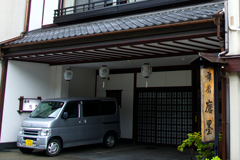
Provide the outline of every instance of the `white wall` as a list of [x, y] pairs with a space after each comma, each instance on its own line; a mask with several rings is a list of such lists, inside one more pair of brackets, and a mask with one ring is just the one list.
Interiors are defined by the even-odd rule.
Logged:
[[239, 137], [240, 129], [240, 88], [240, 73], [236, 72], [230, 72], [232, 73], [228, 73], [229, 78], [230, 96], [230, 159], [233, 160], [238, 160], [240, 157], [240, 151], [239, 153], [240, 147], [240, 135]]
[[58, 0], [45, 0], [44, 16], [43, 19], [43, 25], [49, 24], [53, 24], [54, 10], [58, 9]]
[[64, 89], [60, 89], [59, 90], [60, 86], [67, 85], [65, 81], [63, 80], [62, 71], [61, 67], [57, 66], [50, 66], [46, 64], [33, 63], [16, 61], [9, 61], [8, 65], [6, 86], [5, 95], [3, 114], [2, 125], [2, 131], [0, 139], [0, 143], [8, 142], [12, 142], [16, 141], [17, 134], [19, 130], [22, 120], [26, 118], [31, 113], [24, 113], [20, 114], [16, 111], [19, 109], [19, 100], [20, 96], [24, 96], [26, 98], [36, 98], [40, 95], [43, 99], [50, 98], [59, 97], [63, 94], [67, 94], [68, 90]]
[[[240, 157], [240, 151], [239, 153], [240, 147], [240, 136], [239, 138], [240, 130], [240, 97], [240, 73], [238, 72], [230, 72], [232, 73], [228, 73], [230, 84], [230, 159], [233, 160], [238, 160]], [[229, 29], [229, 53], [226, 55], [239, 55], [240, 53], [240, 32], [235, 30], [230, 29], [231, 28], [239, 28], [240, 26], [240, 16], [239, 18], [240, 7], [239, 0], [231, 0], [227, 2], [229, 3], [228, 4], [229, 18], [228, 16], [229, 22], [230, 27]]]
[[191, 78], [191, 70], [187, 71], [183, 70], [185, 71], [176, 71], [158, 72], [153, 72], [152, 74], [149, 78], [145, 79], [139, 72], [137, 75], [137, 87], [145, 87], [146, 85], [146, 79], [148, 83], [148, 87], [163, 87], [180, 86], [190, 86], [192, 85]]
[[[239, 13], [240, 7], [239, 0], [230, 0], [229, 2], [228, 0], [229, 21], [230, 23], [228, 24], [232, 27], [231, 28], [239, 28], [240, 25], [238, 24], [240, 23], [239, 18]], [[240, 32], [235, 30], [231, 30], [230, 28], [229, 32], [229, 51], [228, 55], [239, 55], [240, 53], [240, 44], [239, 46], [240, 40]]]
[[16, 37], [21, 35], [20, 34], [24, 29], [25, 11], [26, 5], [26, 0], [1, 0], [0, 3], [0, 13], [1, 17], [0, 34], [0, 42]]
[[106, 91], [104, 90], [122, 90], [122, 104], [120, 110], [120, 114], [121, 134], [121, 138], [131, 139], [132, 137], [133, 116], [133, 102], [134, 96], [133, 98], [134, 84], [134, 74], [116, 74], [114, 75], [110, 75], [109, 77], [110, 79], [105, 81], [105, 88], [101, 87], [103, 86], [103, 81], [98, 75], [97, 80], [97, 97], [106, 97]]
[[73, 78], [69, 83], [69, 87], [68, 96], [71, 97], [95, 97], [95, 88], [96, 74], [96, 70], [85, 69], [75, 68], [71, 68], [73, 72]]
[[32, 0], [31, 3], [30, 13], [29, 26], [29, 31], [36, 29], [40, 29], [42, 27], [42, 23], [43, 7], [43, 0]]

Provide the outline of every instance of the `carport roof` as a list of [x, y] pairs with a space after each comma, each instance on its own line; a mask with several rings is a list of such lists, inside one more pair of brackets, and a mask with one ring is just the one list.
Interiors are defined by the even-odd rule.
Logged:
[[65, 39], [73, 37], [81, 37], [89, 35], [106, 34], [114, 32], [129, 31], [136, 29], [145, 28], [151, 28], [164, 25], [168, 25], [170, 26], [176, 24], [176, 23], [191, 22], [202, 20], [207, 20], [213, 18], [211, 16], [215, 14], [219, 11], [224, 8], [224, 3], [222, 0], [221, 2], [207, 3], [201, 5], [189, 6], [187, 7], [161, 11], [130, 16], [127, 16], [119, 18], [105, 20], [86, 23], [57, 27], [36, 30], [28, 32], [19, 39], [8, 42], [3, 42], [1, 47], [12, 47], [22, 45], [20, 44], [27, 45], [32, 43], [45, 42], [49, 42], [54, 40]]

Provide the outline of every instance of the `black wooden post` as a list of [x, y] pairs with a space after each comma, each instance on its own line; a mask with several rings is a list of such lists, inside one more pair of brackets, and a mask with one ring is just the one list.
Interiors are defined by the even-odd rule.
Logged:
[[215, 97], [214, 95], [215, 99], [215, 110], [214, 108], [215, 114], [215, 132], [214, 149], [214, 155], [217, 156], [219, 155], [219, 99], [218, 95], [219, 87], [218, 89], [219, 75], [219, 67], [220, 66], [216, 65], [214, 67], [214, 88], [215, 92], [214, 90]]

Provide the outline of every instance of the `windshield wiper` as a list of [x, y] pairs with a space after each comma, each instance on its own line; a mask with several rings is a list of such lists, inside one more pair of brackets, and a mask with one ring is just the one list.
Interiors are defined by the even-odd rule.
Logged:
[[47, 118], [44, 116], [31, 116], [31, 118]]
[[54, 117], [48, 116], [47, 118], [56, 118]]

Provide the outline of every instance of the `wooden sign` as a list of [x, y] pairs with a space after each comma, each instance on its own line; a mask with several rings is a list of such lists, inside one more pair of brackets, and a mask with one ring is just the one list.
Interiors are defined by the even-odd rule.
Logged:
[[19, 110], [16, 110], [20, 113], [25, 112], [32, 112], [37, 106], [41, 101], [41, 97], [33, 98], [24, 98], [22, 95], [19, 99]]
[[214, 91], [214, 69], [210, 67], [208, 68], [201, 68], [200, 75], [201, 73], [201, 131], [202, 141], [203, 143], [212, 142], [215, 140], [215, 110]]

